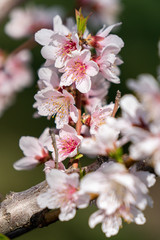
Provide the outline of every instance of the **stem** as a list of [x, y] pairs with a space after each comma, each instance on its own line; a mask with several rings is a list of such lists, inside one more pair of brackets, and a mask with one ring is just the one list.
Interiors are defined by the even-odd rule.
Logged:
[[78, 120], [76, 124], [76, 130], [78, 135], [80, 135], [81, 131], [81, 125], [82, 127], [81, 118], [81, 91], [80, 93], [77, 89], [76, 102], [76, 106], [78, 110]]
[[121, 96], [121, 92], [118, 90], [116, 95], [114, 108], [111, 116], [114, 117], [115, 117], [116, 114], [118, 110], [119, 106], [119, 104]]
[[37, 44], [34, 39], [34, 37], [31, 37], [31, 38], [27, 40], [27, 41], [23, 43], [18, 47], [10, 53], [10, 55], [14, 55], [25, 49], [33, 49]]
[[52, 129], [50, 129], [49, 132], [50, 135], [52, 140], [52, 144], [55, 152], [55, 168], [58, 169], [58, 151], [56, 142], [54, 130]]
[[[81, 133], [81, 125], [82, 127], [81, 118], [81, 104], [82, 106], [81, 101], [82, 103], [81, 98], [81, 91], [80, 93], [77, 89], [76, 96], [76, 106], [78, 110], [78, 120], [76, 124], [76, 130], [78, 135], [82, 134]], [[73, 164], [72, 163], [73, 168], [78, 168], [78, 163], [79, 159], [76, 159]]]

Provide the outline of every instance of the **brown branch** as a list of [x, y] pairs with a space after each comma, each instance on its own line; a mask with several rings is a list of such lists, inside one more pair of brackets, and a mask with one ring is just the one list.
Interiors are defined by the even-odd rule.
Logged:
[[[81, 91], [80, 93], [77, 89], [76, 94], [76, 106], [78, 110], [78, 120], [76, 124], [76, 130], [78, 135], [82, 134], [81, 133], [81, 128], [82, 124], [81, 120], [82, 108], [81, 110], [82, 106], [82, 96]], [[78, 168], [78, 165], [79, 159], [75, 159], [77, 160], [74, 160], [72, 164], [73, 168]]]
[[58, 168], [58, 151], [56, 141], [55, 134], [53, 129], [50, 129], [49, 132], [50, 135], [52, 140], [52, 144], [54, 149], [55, 155], [55, 166], [57, 170]]
[[0, 0], [0, 23], [5, 19], [10, 11], [15, 7], [27, 1], [28, 0]]
[[46, 182], [46, 181], [43, 182], [25, 191], [17, 193], [12, 192], [8, 195], [7, 195], [5, 200], [1, 203], [0, 208], [0, 232], [5, 235], [12, 239], [25, 233], [35, 228], [42, 227], [46, 226], [53, 222], [57, 221], [58, 219], [59, 210], [50, 211], [49, 209], [45, 209], [43, 210], [38, 206], [37, 201], [37, 196], [41, 193], [46, 192], [48, 186]]
[[26, 41], [19, 46], [10, 53], [10, 55], [14, 55], [19, 53], [21, 51], [25, 49], [31, 50], [38, 45], [37, 44], [37, 43], [34, 39], [34, 37], [32, 37]]
[[114, 117], [115, 117], [116, 114], [118, 110], [119, 106], [119, 104], [121, 96], [121, 92], [118, 90], [116, 95], [114, 108], [111, 116]]
[[76, 102], [76, 106], [78, 110], [78, 120], [76, 124], [76, 130], [78, 135], [82, 134], [81, 133], [81, 125], [82, 127], [81, 118], [81, 94], [82, 96], [81, 91], [80, 93], [77, 89]]

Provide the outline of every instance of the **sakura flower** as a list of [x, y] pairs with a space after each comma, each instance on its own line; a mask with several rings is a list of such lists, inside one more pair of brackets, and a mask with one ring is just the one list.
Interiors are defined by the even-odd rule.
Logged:
[[49, 153], [47, 147], [49, 143], [50, 145], [51, 139], [49, 135], [49, 128], [45, 129], [41, 136], [40, 135], [39, 139], [34, 137], [28, 136], [24, 137], [26, 136], [20, 138], [19, 145], [25, 156], [25, 157], [22, 158], [14, 163], [13, 167], [17, 170], [28, 170], [33, 168], [42, 163], [44, 163], [50, 159]]
[[[80, 148], [80, 152], [84, 154], [86, 154], [90, 156], [101, 155], [109, 155], [107, 154], [111, 151], [113, 151], [120, 146], [118, 140], [119, 132], [118, 130], [113, 128], [113, 126], [110, 126], [109, 122], [107, 124], [107, 122], [109, 119], [109, 117], [108, 117], [106, 123], [101, 126], [99, 126], [98, 130], [94, 136], [85, 138], [82, 141]], [[111, 118], [110, 121], [111, 122], [115, 121]]]
[[102, 223], [102, 230], [108, 238], [115, 235], [119, 232], [119, 228], [122, 226], [122, 222], [121, 217], [118, 216], [118, 213], [117, 215], [109, 216], [104, 212], [106, 211], [101, 209], [92, 214], [89, 219], [89, 225], [92, 229], [93, 228], [99, 223]]
[[109, 237], [118, 233], [119, 228], [122, 224], [121, 218], [128, 222], [135, 222], [138, 224], [145, 224], [145, 219], [143, 213], [140, 211], [144, 210], [147, 204], [152, 205], [152, 201], [148, 195], [147, 196], [148, 191], [147, 187], [144, 182], [126, 169], [124, 165], [118, 163], [110, 162], [109, 163], [105, 163], [95, 172], [87, 174], [81, 181], [80, 187], [80, 191], [83, 193], [93, 194], [98, 197], [96, 203], [99, 210], [90, 217], [89, 222], [90, 227], [93, 228], [97, 224], [102, 222], [102, 231]]
[[[63, 67], [66, 61], [67, 60], [78, 51], [82, 48], [79, 45], [79, 40], [78, 35], [74, 32], [71, 31], [67, 26], [63, 25], [62, 21], [59, 15], [58, 15], [53, 18], [53, 30], [47, 29], [42, 29], [35, 33], [35, 39], [38, 43], [42, 45], [43, 47], [41, 51], [42, 55], [45, 59], [55, 61], [55, 66], [59, 68]], [[73, 28], [73, 24], [70, 24], [71, 21], [67, 21], [70, 23], [68, 24], [72, 26], [71, 28]]]
[[124, 63], [117, 57], [116, 56], [117, 54], [120, 50], [123, 45], [121, 42], [121, 46], [118, 46], [119, 42], [118, 43], [114, 45], [111, 40], [110, 46], [109, 44], [101, 53], [97, 58], [96, 61], [99, 67], [99, 69], [102, 75], [109, 81], [116, 83], [120, 83], [120, 80], [118, 76], [119, 74], [119, 70], [117, 66], [117, 65], [121, 65], [119, 64]]
[[50, 28], [52, 24], [53, 15], [54, 17], [58, 12], [62, 14], [63, 10], [62, 9], [58, 7], [47, 9], [43, 6], [38, 6], [30, 5], [23, 9], [24, 8], [16, 8], [12, 10], [9, 17], [10, 17], [10, 21], [6, 24], [5, 29], [6, 33], [10, 36], [17, 39], [20, 38], [28, 36], [33, 34], [41, 28], [46, 27]]
[[126, 142], [127, 141], [131, 138], [129, 137], [136, 135], [139, 130], [142, 129], [142, 131], [148, 129], [149, 125], [148, 126], [149, 123], [147, 118], [147, 114], [145, 110], [143, 105], [132, 95], [130, 94], [126, 94], [128, 95], [125, 95], [121, 98], [120, 105], [122, 112], [122, 117], [118, 119], [117, 120], [117, 127], [122, 133], [126, 138]]
[[106, 123], [106, 121], [107, 117], [112, 115], [113, 110], [114, 106], [114, 104], [110, 103], [112, 104], [107, 105], [103, 107], [96, 106], [95, 110], [91, 113], [90, 129], [90, 133], [93, 134], [95, 134], [97, 131], [99, 127], [100, 126], [101, 126]]
[[45, 208], [47, 207], [50, 209], [55, 209], [60, 208], [59, 220], [62, 221], [67, 221], [75, 217], [76, 212], [76, 208], [84, 208], [88, 206], [89, 200], [90, 199], [89, 195], [85, 194], [80, 195], [78, 192], [79, 184], [79, 176], [77, 173], [73, 173], [69, 175], [61, 171], [54, 169], [53, 169], [48, 173], [46, 175], [46, 179], [49, 186], [49, 187], [48, 191], [39, 195], [37, 199], [38, 204], [41, 208]]
[[66, 63], [66, 67], [60, 70], [65, 73], [62, 75], [60, 85], [63, 86], [69, 86], [73, 83], [75, 83], [77, 89], [82, 93], [87, 93], [91, 88], [91, 77], [92, 77], [98, 74], [98, 68], [97, 64], [93, 61], [91, 59], [91, 52], [88, 50], [82, 50], [80, 54], [74, 57]]
[[[81, 141], [82, 137], [77, 135], [77, 134], [76, 130], [72, 127], [68, 125], [64, 125], [62, 129], [59, 131], [59, 135], [56, 135], [56, 143], [58, 151], [58, 160], [61, 161], [65, 160], [68, 157], [72, 158], [73, 157], [77, 155], [79, 146], [80, 146]], [[53, 147], [51, 145], [50, 151], [54, 151]]]
[[92, 229], [93, 228], [99, 223], [102, 223], [102, 227], [101, 225], [102, 230], [108, 238], [117, 234], [118, 234], [119, 230], [122, 226], [122, 218], [129, 223], [131, 222], [135, 222], [136, 224], [141, 225], [145, 223], [146, 221], [146, 220], [142, 212], [138, 209], [132, 206], [131, 206], [129, 210], [128, 208], [124, 206], [118, 211], [111, 215], [108, 215], [106, 211], [103, 209], [101, 209], [92, 214], [89, 219], [89, 225]]
[[[70, 35], [65, 36], [59, 33], [55, 33], [51, 38], [51, 40], [49, 44], [43, 47], [41, 52], [43, 57], [46, 59], [54, 60], [55, 62], [55, 67], [57, 68], [61, 68], [65, 66], [66, 62], [66, 61], [70, 60], [72, 56], [77, 55], [81, 48], [79, 45], [79, 38], [77, 34], [78, 33], [72, 33], [70, 37]], [[38, 32], [36, 35], [36, 40], [38, 37]]]
[[29, 63], [31, 59], [30, 53], [26, 50], [24, 50], [15, 55], [13, 55], [7, 56], [4, 51], [0, 50], [0, 116], [6, 108], [12, 104], [15, 98], [17, 92], [21, 91], [24, 87], [29, 87], [32, 83], [32, 73], [29, 67]]
[[[23, 88], [31, 85], [32, 81], [32, 74], [30, 69], [28, 65], [31, 60], [31, 56], [29, 51], [25, 50], [22, 51], [15, 55], [8, 56], [8, 57], [4, 62], [0, 62], [1, 67], [0, 72], [1, 79], [0, 84], [0, 92], [5, 95], [10, 93], [19, 91], [23, 89]], [[5, 53], [0, 53], [3, 54]], [[23, 82], [22, 80], [23, 78]]]
[[99, 53], [105, 49], [107, 47], [111, 45], [116, 46], [114, 47], [120, 50], [124, 45], [124, 43], [122, 39], [116, 35], [110, 34], [109, 34], [112, 30], [115, 27], [120, 25], [122, 23], [116, 23], [118, 24], [114, 24], [106, 28], [105, 25], [103, 28], [99, 30], [95, 36], [91, 36], [89, 35], [87, 39], [89, 44], [96, 49], [96, 52]]
[[[45, 166], [44, 170], [46, 174], [50, 172], [51, 170], [56, 168], [56, 165], [54, 160], [50, 160], [46, 162], [45, 161]], [[58, 162], [58, 169], [64, 171], [65, 171], [65, 167], [62, 162]]]
[[160, 100], [160, 87], [158, 83], [154, 77], [152, 75], [148, 74], [143, 74], [139, 76], [137, 81], [132, 79], [131, 78], [128, 82], [129, 89], [130, 87], [139, 97], [147, 111], [148, 118], [151, 120], [153, 119], [157, 121], [158, 120], [159, 122], [160, 112], [159, 108]]
[[56, 126], [59, 130], [61, 128], [66, 124], [68, 124], [69, 118], [70, 116], [74, 122], [76, 122], [78, 118], [78, 111], [76, 107], [74, 106], [75, 102], [73, 96], [70, 94], [65, 90], [63, 90], [62, 94], [61, 92], [54, 90], [50, 87], [48, 87], [40, 91], [35, 95], [36, 105], [38, 109], [38, 114], [42, 116], [49, 116], [47, 117], [55, 116], [56, 114], [55, 123], [56, 121]]
[[159, 151], [160, 143], [160, 131], [159, 126], [153, 125], [151, 125], [149, 130], [151, 131], [142, 130], [144, 129], [138, 129], [140, 130], [136, 132], [135, 131], [133, 137], [131, 134], [130, 139], [132, 143], [129, 149], [130, 153], [130, 156], [135, 160], [140, 160], [147, 159], [146, 162], [153, 167], [154, 167], [155, 171], [159, 176], [160, 174], [160, 149]]

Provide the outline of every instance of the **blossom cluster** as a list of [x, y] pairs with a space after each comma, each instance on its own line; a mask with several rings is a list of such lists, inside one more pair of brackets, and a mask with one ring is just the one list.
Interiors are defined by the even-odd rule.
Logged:
[[22, 88], [29, 87], [32, 83], [33, 79], [32, 76], [32, 72], [29, 66], [29, 64], [31, 60], [31, 55], [29, 51], [27, 50], [23, 50], [16, 54], [11, 55], [7, 56], [7, 55], [4, 51], [0, 49], [0, 116], [2, 115], [5, 109], [11, 105], [15, 98], [17, 92], [18, 92], [24, 89]]
[[[152, 200], [149, 195], [149, 188], [155, 184], [155, 174], [138, 168], [136, 164], [144, 162], [151, 167], [156, 174], [160, 176], [160, 153], [159, 149], [160, 139], [159, 106], [160, 92], [158, 84], [151, 75], [141, 75], [138, 81], [128, 80], [129, 87], [137, 93], [141, 102], [131, 94], [126, 95], [121, 98], [118, 92], [114, 102], [106, 103], [106, 97], [111, 83], [120, 84], [119, 71], [119, 65], [123, 63], [119, 55], [124, 43], [121, 38], [110, 32], [121, 23], [117, 23], [107, 27], [105, 26], [94, 35], [86, 27], [88, 17], [84, 18], [80, 9], [76, 14], [76, 24], [72, 18], [67, 19], [65, 25], [59, 15], [53, 17], [53, 30], [44, 28], [36, 32], [35, 39], [42, 46], [41, 53], [46, 63], [38, 70], [38, 92], [34, 95], [35, 101], [33, 106], [36, 110], [35, 116], [45, 116], [50, 120], [54, 119], [57, 128], [46, 128], [39, 138], [28, 136], [21, 137], [19, 144], [25, 156], [13, 164], [16, 170], [29, 170], [43, 163], [48, 186], [48, 190], [38, 196], [37, 202], [41, 208], [60, 209], [59, 220], [68, 221], [74, 217], [78, 208], [86, 208], [94, 199], [98, 210], [90, 216], [88, 225], [92, 228], [101, 222], [103, 231], [107, 237], [117, 234], [122, 224], [122, 220], [139, 224], [144, 224], [146, 220], [143, 211], [147, 205], [152, 206]], [[84, 155], [94, 158], [101, 156], [106, 162], [96, 167], [96, 171], [89, 171], [89, 166], [80, 167], [80, 161], [85, 161]], [[123, 153], [123, 145], [130, 143], [128, 154]], [[115, 116], [120, 104], [121, 117]]]

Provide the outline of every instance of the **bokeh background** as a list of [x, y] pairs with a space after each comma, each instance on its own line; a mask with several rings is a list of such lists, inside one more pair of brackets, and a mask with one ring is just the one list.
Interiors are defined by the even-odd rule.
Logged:
[[[28, 172], [23, 171], [19, 172], [15, 171], [12, 166], [15, 161], [23, 156], [18, 144], [20, 136], [32, 136], [39, 137], [45, 127], [52, 125], [54, 123], [48, 121], [44, 118], [34, 119], [32, 116], [34, 112], [32, 106], [34, 102], [34, 95], [36, 91], [37, 70], [44, 61], [40, 54], [40, 45], [33, 50], [33, 60], [32, 65], [35, 72], [35, 79], [34, 86], [25, 90], [18, 94], [15, 102], [4, 114], [0, 119], [0, 192], [3, 196], [11, 191], [22, 191], [44, 180], [44, 174], [41, 167]], [[157, 43], [160, 37], [160, 0], [122, 0], [123, 10], [119, 18], [123, 23], [117, 34], [124, 40], [125, 46], [121, 53], [124, 63], [121, 67], [121, 85], [112, 85], [109, 97], [109, 101], [113, 100], [117, 89], [121, 91], [122, 95], [128, 92], [125, 83], [128, 78], [135, 78], [142, 73], [149, 73], [157, 77], [157, 67], [159, 63]], [[92, 230], [88, 227], [88, 218], [91, 212], [95, 211], [94, 206], [90, 208], [78, 211], [76, 217], [72, 220], [68, 222], [58, 222], [43, 229], [37, 229], [18, 238], [21, 240], [39, 240], [43, 239], [66, 240], [86, 240], [90, 239], [95, 240], [104, 240], [105, 236], [102, 232], [99, 226]], [[139, 240], [143, 239], [148, 240], [160, 240], [160, 182], [159, 179], [150, 192], [155, 203], [153, 209], [148, 208], [145, 212], [147, 219], [147, 224], [140, 226], [133, 224], [125, 224], [117, 236], [110, 238], [114, 240]], [[34, 4], [42, 4], [48, 6], [52, 6], [57, 4], [63, 6], [71, 14], [75, 5], [75, 0], [34, 0]], [[6, 36], [3, 30], [3, 24], [0, 28], [0, 48], [3, 48], [9, 52], [18, 46], [22, 41], [15, 41]]]

